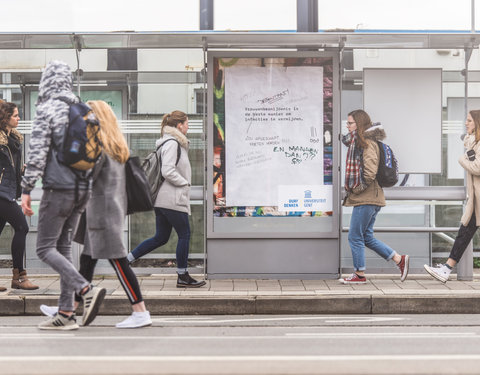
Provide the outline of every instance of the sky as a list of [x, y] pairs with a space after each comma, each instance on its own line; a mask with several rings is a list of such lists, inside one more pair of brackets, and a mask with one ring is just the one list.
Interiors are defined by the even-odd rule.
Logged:
[[[94, 32], [119, 31], [199, 31], [199, 0], [81, 0], [0, 0], [2, 8], [2, 21], [0, 25], [0, 32]], [[471, 0], [318, 0], [320, 29], [348, 28], [346, 29], [470, 30], [471, 26]], [[296, 0], [214, 0], [214, 22], [216, 30], [296, 30]], [[480, 18], [480, 9], [475, 9], [475, 18]]]

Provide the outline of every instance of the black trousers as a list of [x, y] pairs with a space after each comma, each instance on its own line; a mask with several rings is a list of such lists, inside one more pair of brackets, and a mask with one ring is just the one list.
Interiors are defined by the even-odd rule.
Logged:
[[451, 251], [449, 257], [457, 262], [460, 260], [466, 249], [468, 245], [472, 239], [477, 229], [475, 211], [473, 211], [471, 218], [467, 226], [461, 224], [456, 238]]
[[7, 222], [14, 228], [14, 234], [11, 245], [11, 251], [13, 266], [13, 268], [18, 268], [20, 272], [24, 270], [24, 261], [26, 238], [29, 228], [24, 215], [20, 207], [16, 201], [9, 201], [5, 199], [0, 199], [0, 234], [1, 234]]
[[[126, 257], [124, 258], [112, 259], [108, 259], [114, 269], [121, 284], [131, 304], [136, 304], [143, 301], [143, 299], [137, 278], [130, 265]], [[84, 278], [90, 282], [92, 281], [95, 268], [97, 263], [97, 259], [94, 259], [88, 255], [81, 254], [80, 259], [80, 267], [79, 272]], [[77, 294], [75, 294], [75, 299], [77, 302], [81, 302], [81, 297]]]

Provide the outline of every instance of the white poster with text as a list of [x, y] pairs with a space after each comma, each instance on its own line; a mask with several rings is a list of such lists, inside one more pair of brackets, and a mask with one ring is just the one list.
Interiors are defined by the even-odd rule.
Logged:
[[323, 185], [323, 67], [262, 67], [234, 66], [225, 70], [225, 99], [226, 201], [227, 206], [278, 206], [278, 187], [282, 185]]

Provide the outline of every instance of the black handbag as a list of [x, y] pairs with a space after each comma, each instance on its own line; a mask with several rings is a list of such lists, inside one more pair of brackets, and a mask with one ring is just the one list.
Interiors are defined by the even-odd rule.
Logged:
[[130, 157], [125, 164], [126, 179], [127, 205], [127, 214], [132, 214], [132, 213], [149, 211], [153, 209], [153, 203], [149, 184], [145, 173], [141, 167], [139, 158], [135, 156], [136, 157]]

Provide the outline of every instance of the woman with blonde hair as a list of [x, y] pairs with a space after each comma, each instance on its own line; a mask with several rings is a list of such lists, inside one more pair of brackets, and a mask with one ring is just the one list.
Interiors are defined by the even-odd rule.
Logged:
[[459, 162], [466, 172], [467, 192], [468, 200], [461, 220], [461, 224], [456, 238], [451, 250], [449, 257], [445, 264], [440, 264], [436, 267], [432, 267], [428, 265], [424, 265], [425, 270], [433, 277], [439, 281], [446, 283], [454, 266], [459, 262], [478, 227], [480, 222], [480, 110], [470, 110], [465, 123], [467, 134], [464, 139], [465, 153], [460, 157]]
[[159, 180], [163, 176], [164, 180], [160, 188], [154, 204], [156, 219], [156, 233], [153, 237], [144, 241], [133, 250], [128, 256], [128, 260], [131, 262], [159, 247], [167, 243], [173, 227], [178, 235], [176, 251], [177, 271], [177, 287], [200, 287], [206, 284], [204, 280], [198, 281], [190, 276], [187, 269], [190, 237], [190, 228], [188, 216], [191, 212], [190, 207], [191, 166], [188, 156], [189, 141], [186, 136], [188, 129], [188, 118], [185, 113], [177, 110], [163, 116], [161, 127], [161, 138], [156, 141], [156, 146], [161, 155], [162, 164], [161, 171], [162, 176], [158, 176]]
[[346, 162], [345, 181], [346, 196], [343, 205], [353, 207], [349, 230], [348, 239], [352, 254], [354, 269], [354, 274], [340, 281], [345, 284], [366, 284], [365, 272], [366, 268], [365, 259], [365, 247], [368, 247], [387, 261], [393, 260], [400, 271], [400, 278], [402, 282], [407, 278], [409, 267], [409, 256], [399, 254], [387, 245], [375, 238], [373, 229], [376, 217], [382, 207], [386, 205], [383, 189], [379, 184], [376, 177], [379, 165], [380, 150], [377, 142], [386, 138], [386, 134], [381, 124], [372, 124], [370, 117], [365, 111], [359, 109], [348, 113], [347, 124], [348, 132], [341, 141], [348, 147]]
[[[103, 101], [90, 101], [86, 103], [92, 108], [100, 123], [100, 130], [99, 137], [103, 147], [102, 157], [94, 169], [92, 193], [75, 236], [75, 241], [83, 244], [84, 248], [80, 258], [80, 274], [91, 282], [98, 259], [108, 259], [114, 269], [127, 296], [132, 306], [133, 312], [131, 316], [116, 325], [117, 328], [137, 328], [153, 324], [150, 315], [145, 306], [136, 276], [131, 268], [127, 259], [127, 251], [123, 243], [123, 234], [127, 203], [125, 168], [124, 164], [129, 159], [129, 150], [114, 113], [108, 104]], [[55, 313], [56, 308], [42, 305], [41, 310], [48, 315]], [[75, 298], [77, 308], [81, 298], [77, 294]]]

